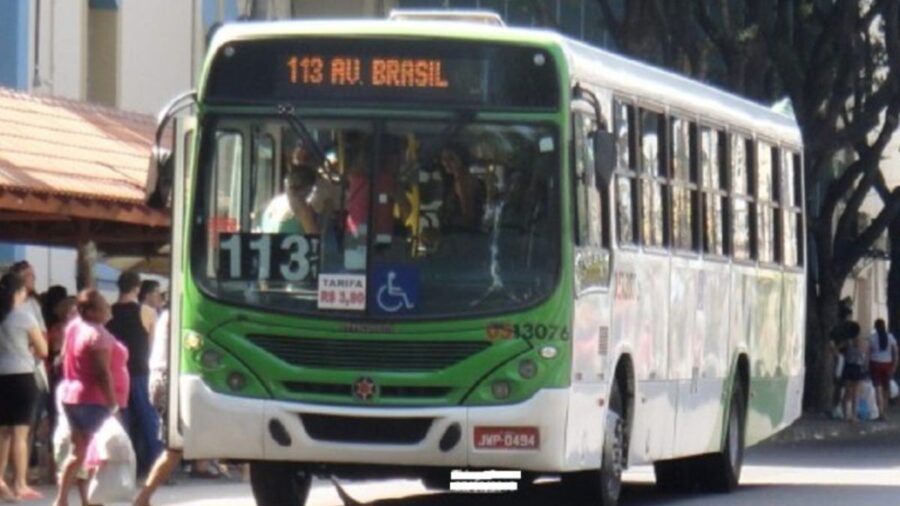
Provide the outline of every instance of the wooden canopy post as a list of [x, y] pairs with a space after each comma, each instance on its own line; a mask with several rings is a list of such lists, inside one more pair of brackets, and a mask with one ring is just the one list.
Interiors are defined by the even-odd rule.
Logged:
[[98, 255], [96, 246], [94, 242], [88, 238], [85, 238], [78, 243], [77, 249], [76, 286], [78, 291], [90, 288], [96, 288], [96, 284], [95, 267]]

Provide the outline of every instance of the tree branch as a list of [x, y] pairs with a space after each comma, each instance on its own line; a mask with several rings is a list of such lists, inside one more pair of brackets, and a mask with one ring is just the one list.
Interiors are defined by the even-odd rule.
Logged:
[[840, 217], [835, 235], [835, 246], [850, 241], [852, 237], [852, 230], [858, 218], [859, 208], [872, 187], [880, 170], [879, 163], [884, 149], [897, 129], [898, 121], [898, 113], [900, 113], [900, 96], [888, 109], [882, 128], [875, 142], [864, 151], [859, 153], [861, 163], [864, 167], [863, 177], [849, 199], [846, 208]]
[[900, 186], [891, 193], [891, 198], [879, 214], [849, 247], [835, 253], [835, 273], [838, 279], [845, 279], [850, 273], [859, 260], [869, 251], [874, 243], [885, 231], [888, 227], [900, 214]]

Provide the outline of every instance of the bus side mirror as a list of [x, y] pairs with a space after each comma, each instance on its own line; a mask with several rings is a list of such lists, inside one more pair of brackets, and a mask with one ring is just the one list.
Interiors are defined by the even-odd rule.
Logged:
[[171, 203], [174, 173], [174, 158], [169, 150], [156, 146], [152, 149], [145, 190], [145, 202], [149, 208], [161, 210], [167, 209], [171, 207]]
[[601, 130], [596, 130], [593, 135], [593, 141], [595, 168], [595, 178], [598, 188], [602, 190], [609, 186], [615, 166], [617, 157], [615, 137], [612, 133]]
[[[157, 118], [157, 125], [152, 149], [149, 164], [145, 189], [145, 204], [150, 208], [162, 210], [171, 208], [174, 179], [174, 163], [175, 157], [171, 151], [162, 147], [163, 133], [179, 111], [193, 107], [196, 103], [196, 93], [192, 90], [177, 96], [164, 106]], [[175, 145], [179, 146], [179, 139], [175, 139]]]

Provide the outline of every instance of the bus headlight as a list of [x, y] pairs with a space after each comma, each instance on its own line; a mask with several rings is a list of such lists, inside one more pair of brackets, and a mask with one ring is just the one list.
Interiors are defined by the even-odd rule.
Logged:
[[530, 379], [534, 378], [537, 374], [537, 365], [533, 360], [529, 359], [524, 359], [519, 362], [518, 367], [518, 371], [520, 376], [524, 379]]
[[510, 396], [511, 392], [511, 386], [509, 382], [505, 380], [499, 380], [494, 382], [491, 386], [491, 390], [494, 397], [499, 400], [505, 400]]
[[203, 345], [203, 339], [201, 335], [188, 329], [185, 333], [183, 340], [184, 340], [184, 345], [186, 349], [192, 351], [196, 351], [200, 349]]

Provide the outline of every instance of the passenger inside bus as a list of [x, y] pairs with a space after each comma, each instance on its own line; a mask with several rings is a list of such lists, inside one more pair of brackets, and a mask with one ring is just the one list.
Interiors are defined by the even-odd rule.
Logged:
[[319, 234], [319, 228], [314, 210], [310, 205], [307, 200], [317, 183], [316, 169], [304, 159], [301, 148], [297, 147], [291, 157], [291, 162], [284, 179], [284, 193], [275, 197], [267, 206], [263, 214], [261, 224], [261, 231], [265, 233], [298, 233], [310, 235]]
[[444, 193], [441, 209], [439, 214], [442, 232], [472, 232], [480, 230], [484, 212], [486, 196], [485, 183], [470, 172], [471, 164], [469, 153], [466, 147], [458, 143], [450, 142], [442, 150], [440, 156], [440, 163], [444, 177]]
[[[404, 145], [402, 139], [392, 136], [383, 136], [381, 144], [380, 153], [375, 176], [375, 200], [373, 225], [375, 234], [375, 245], [380, 246], [391, 245], [397, 221], [402, 222], [409, 216], [411, 205], [405, 190], [406, 186], [402, 172], [403, 165]], [[370, 172], [366, 166], [371, 157], [371, 142], [369, 138], [360, 136], [353, 139], [352, 158], [348, 167], [346, 205], [347, 212], [346, 229], [353, 236], [364, 235], [370, 207]]]

